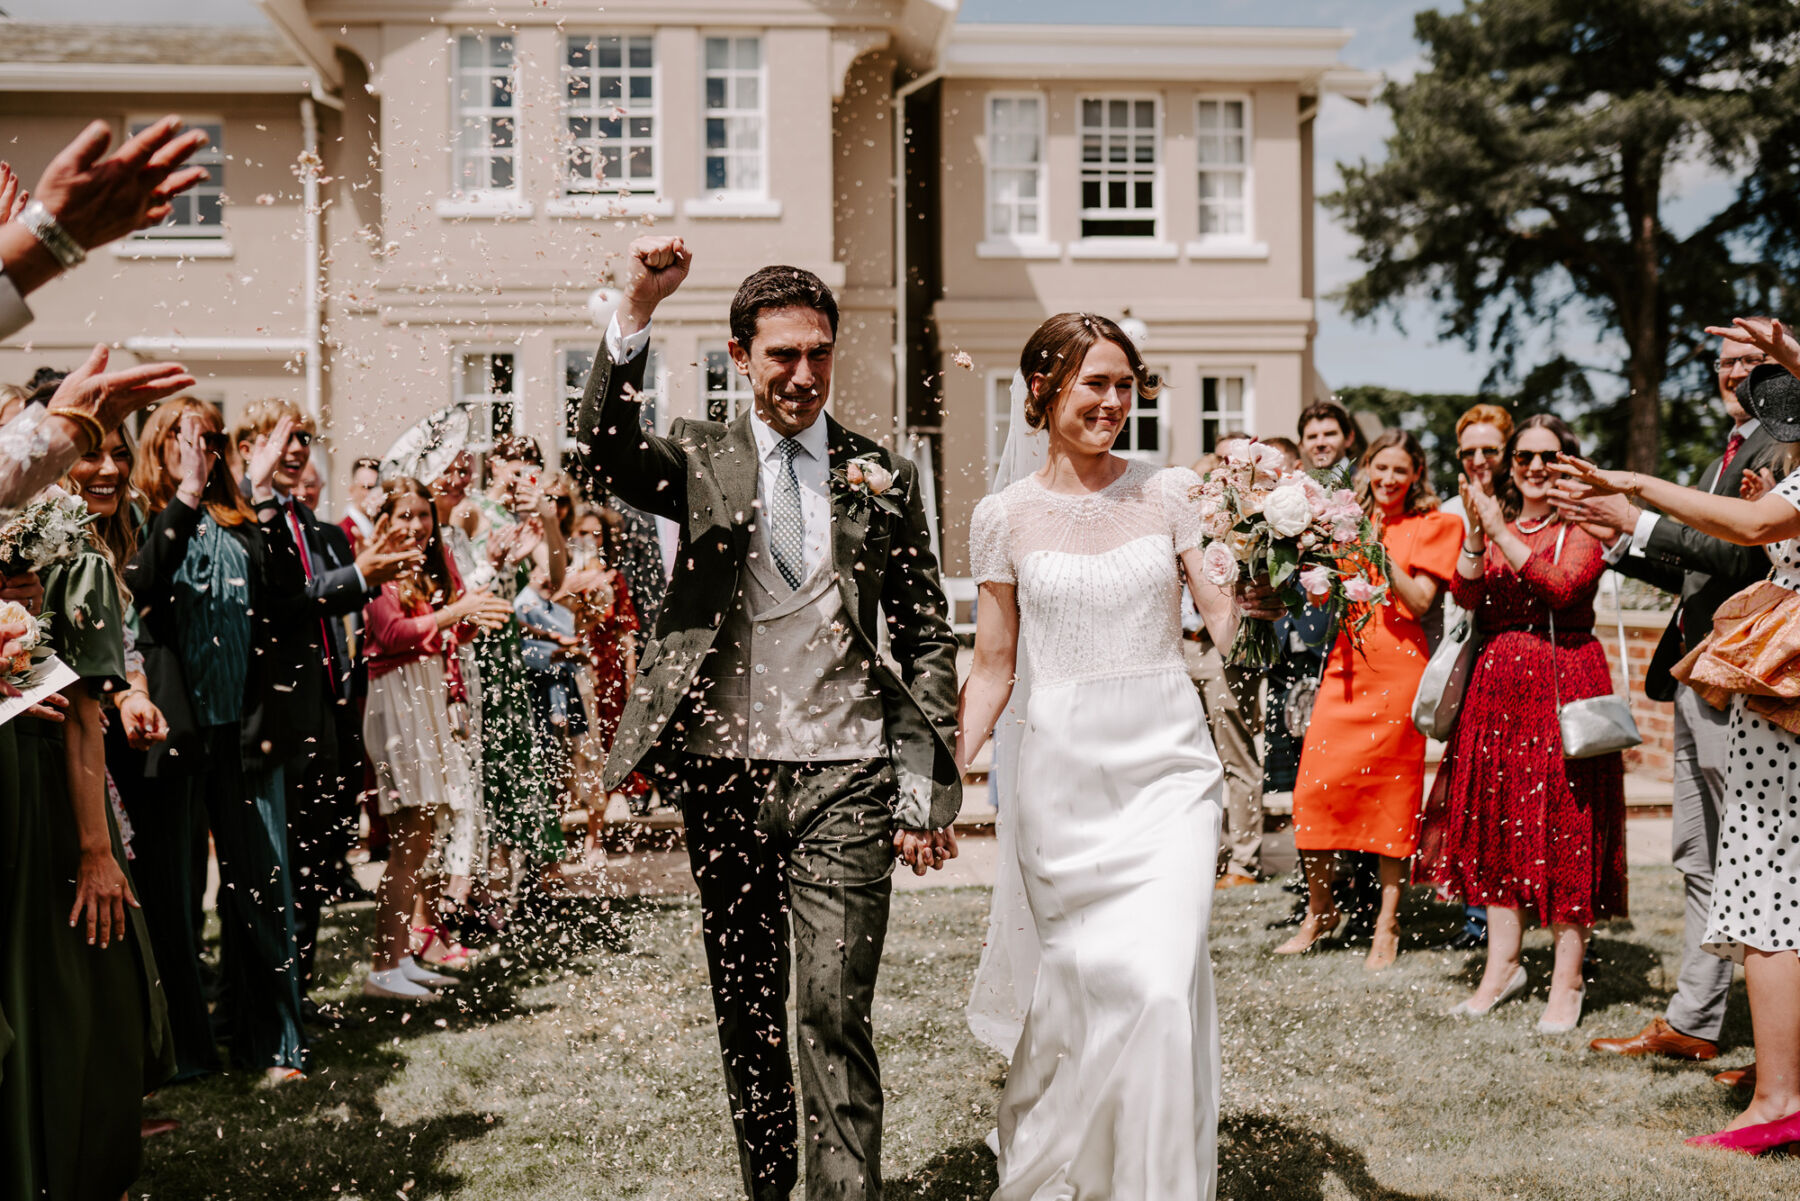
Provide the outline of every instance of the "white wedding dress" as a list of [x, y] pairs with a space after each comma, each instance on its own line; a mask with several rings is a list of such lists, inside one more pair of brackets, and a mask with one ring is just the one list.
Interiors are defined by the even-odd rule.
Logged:
[[[1215, 1191], [1219, 1046], [1207, 933], [1220, 828], [1222, 773], [1181, 654], [1179, 552], [1200, 542], [1197, 513], [1186, 496], [1198, 479], [1186, 469], [1159, 470], [1136, 461], [1106, 490], [1080, 497], [1052, 493], [1029, 475], [980, 502], [970, 529], [974, 579], [1016, 585], [1022, 655], [1031, 666], [1012, 812], [1002, 812], [1035, 936], [1036, 976], [999, 1111], [999, 1186], [995, 1201], [1210, 1201]], [[1002, 914], [1009, 862], [1003, 863], [984, 977], [996, 955], [1014, 966], [1033, 962], [1033, 948], [1020, 949]], [[1009, 984], [979, 983], [970, 1018], [980, 1031], [984, 997], [1004, 997]]]

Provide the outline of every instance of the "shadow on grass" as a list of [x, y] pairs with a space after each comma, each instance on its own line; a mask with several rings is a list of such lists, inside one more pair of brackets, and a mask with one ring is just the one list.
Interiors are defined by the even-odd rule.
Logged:
[[[1218, 1195], [1222, 1200], [1275, 1197], [1287, 1201], [1321, 1201], [1328, 1196], [1347, 1196], [1357, 1201], [1442, 1201], [1441, 1195], [1407, 1193], [1381, 1184], [1368, 1170], [1365, 1156], [1359, 1151], [1324, 1134], [1269, 1115], [1227, 1115], [1220, 1125], [1221, 1156]], [[1340, 1188], [1327, 1191], [1326, 1178], [1335, 1178]]]
[[884, 1182], [883, 1196], [910, 1201], [989, 1201], [998, 1184], [995, 1158], [984, 1142], [976, 1141], [942, 1151], [923, 1166], [903, 1178]]
[[[149, 1110], [181, 1120], [183, 1128], [146, 1144], [143, 1172], [134, 1188], [153, 1197], [239, 1199], [281, 1197], [304, 1201], [338, 1201], [348, 1196], [449, 1195], [470, 1183], [449, 1167], [456, 1145], [485, 1139], [504, 1123], [504, 1116], [461, 1109], [409, 1120], [387, 1116], [394, 1097], [382, 1095], [410, 1066], [409, 1046], [422, 1038], [495, 1026], [556, 1007], [525, 1002], [521, 994], [551, 974], [586, 976], [594, 970], [593, 952], [631, 953], [631, 929], [669, 906], [654, 901], [584, 899], [547, 901], [518, 927], [534, 932], [484, 956], [436, 1001], [415, 1005], [361, 996], [360, 988], [373, 911], [367, 904], [339, 907], [328, 914], [329, 943], [321, 938], [316, 996], [335, 1005], [342, 1018], [338, 1029], [309, 1028], [309, 1078], [271, 1091], [256, 1087], [258, 1073], [232, 1072], [161, 1090]], [[464, 1066], [465, 1081], [477, 1084], [485, 1069]]]

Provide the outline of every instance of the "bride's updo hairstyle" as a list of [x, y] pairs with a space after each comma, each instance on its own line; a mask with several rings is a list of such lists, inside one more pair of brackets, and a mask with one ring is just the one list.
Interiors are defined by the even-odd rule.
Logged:
[[[1045, 428], [1050, 408], [1067, 392], [1078, 375], [1088, 352], [1100, 341], [1111, 341], [1122, 350], [1136, 379], [1136, 395], [1144, 400], [1154, 399], [1162, 388], [1161, 380], [1147, 368], [1133, 342], [1113, 320], [1091, 313], [1066, 312], [1051, 317], [1040, 325], [1027, 342], [1021, 354], [1020, 371], [1029, 386], [1023, 412], [1028, 426], [1035, 430]], [[1030, 386], [1035, 376], [1044, 376], [1042, 386]]]

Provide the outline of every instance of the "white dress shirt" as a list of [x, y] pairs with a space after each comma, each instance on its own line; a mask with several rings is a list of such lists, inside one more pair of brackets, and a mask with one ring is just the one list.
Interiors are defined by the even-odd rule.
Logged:
[[16, 286], [4, 271], [0, 269], [0, 341], [8, 338], [32, 322], [33, 315]]
[[[830, 464], [826, 425], [822, 416], [796, 437], [802, 451], [794, 457], [794, 470], [799, 486], [804, 527], [803, 578], [808, 577], [830, 556], [831, 514], [829, 487]], [[760, 514], [768, 515], [778, 473], [785, 469], [776, 448], [783, 437], [752, 412], [751, 429], [756, 443], [759, 465], [758, 503]], [[616, 313], [606, 331], [605, 349], [612, 362], [620, 366], [630, 362], [647, 346], [651, 332], [649, 324], [629, 336], [622, 335]]]

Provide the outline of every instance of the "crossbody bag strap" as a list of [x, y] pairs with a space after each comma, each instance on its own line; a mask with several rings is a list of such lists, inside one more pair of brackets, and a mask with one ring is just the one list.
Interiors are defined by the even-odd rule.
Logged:
[[[1557, 656], [1557, 641], [1554, 614], [1554, 606], [1546, 600], [1551, 649], [1553, 697], [1554, 712], [1560, 715], [1561, 709], [1559, 679], [1560, 674]], [[1553, 565], [1559, 564], [1561, 551], [1567, 534], [1567, 525], [1559, 522], [1559, 532], [1553, 556]]]

